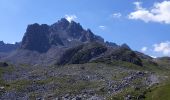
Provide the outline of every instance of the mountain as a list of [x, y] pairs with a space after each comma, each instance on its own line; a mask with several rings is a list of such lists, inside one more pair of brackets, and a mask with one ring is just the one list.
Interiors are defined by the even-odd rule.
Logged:
[[[149, 56], [137, 51], [133, 51], [127, 44], [118, 45], [115, 43], [107, 41], [105, 42], [103, 38], [94, 34], [90, 29], [84, 29], [80, 24], [73, 21], [71, 22], [67, 21], [64, 17], [62, 19], [52, 25], [42, 24], [41, 25], [36, 23], [28, 26], [21, 42], [14, 44], [5, 44], [4, 42], [0, 42], [0, 100], [39, 100], [43, 99], [52, 100], [54, 99], [59, 100], [119, 100], [143, 100], [153, 96], [151, 95], [158, 91], [166, 95], [169, 95], [169, 90], [167, 90], [170, 86], [168, 81], [170, 76], [170, 57], [164, 57], [155, 59]], [[165, 83], [168, 86], [164, 86]]]
[[117, 61], [123, 61], [132, 63], [137, 65], [142, 66], [142, 61], [130, 47], [126, 44], [124, 44], [120, 46], [114, 43], [110, 42], [105, 42], [103, 38], [94, 34], [90, 29], [85, 30], [80, 24], [73, 21], [71, 22], [67, 21], [64, 17], [62, 19], [55, 23], [51, 25], [44, 24], [40, 25], [36, 23], [28, 26], [26, 30], [25, 34], [21, 42], [21, 46], [15, 52], [11, 53], [8, 57], [4, 58], [5, 60], [10, 61], [14, 63], [18, 63], [39, 64], [45, 65], [54, 64], [60, 65], [69, 64], [79, 64], [98, 61], [103, 62], [103, 61], [108, 63], [109, 62], [111, 63], [116, 60]]
[[44, 24], [40, 25], [36, 23], [28, 26], [25, 34], [22, 41], [21, 48], [21, 49], [25, 49], [37, 51], [41, 53], [46, 52], [50, 49], [52, 45], [57, 46], [64, 46], [69, 47], [83, 43], [88, 42], [95, 41], [104, 42], [104, 39], [100, 37], [95, 35], [88, 29], [89, 30], [84, 30], [80, 24], [73, 21], [71, 23], [69, 22], [64, 18], [61, 19], [61, 20], [54, 24], [49, 26], [49, 25]]

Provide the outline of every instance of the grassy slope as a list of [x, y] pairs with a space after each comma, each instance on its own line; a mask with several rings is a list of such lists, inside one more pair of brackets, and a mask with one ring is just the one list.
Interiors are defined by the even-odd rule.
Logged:
[[157, 73], [160, 73], [165, 76], [168, 77], [167, 79], [162, 82], [163, 83], [158, 86], [156, 87], [153, 87], [153, 89], [151, 89], [151, 92], [147, 93], [146, 96], [146, 100], [170, 100], [170, 80], [169, 82], [170, 78], [170, 62], [165, 60], [158, 60], [157, 62], [159, 65], [161, 69], [157, 71], [159, 72]]
[[154, 88], [151, 92], [146, 95], [146, 100], [170, 100], [170, 84], [162, 86], [161, 86], [157, 88]]
[[[74, 71], [81, 69], [82, 66], [86, 66], [90, 72], [95, 72], [95, 71], [100, 69], [99, 66], [101, 66], [107, 68], [107, 67], [114, 70], [113, 71], [121, 66], [122, 67], [129, 70], [130, 69], [135, 70], [156, 72], [158, 74], [163, 75], [170, 76], [170, 74], [166, 74], [170, 72], [167, 70], [169, 65], [166, 63], [162, 63], [158, 66], [156, 66], [146, 62], [144, 62], [144, 66], [139, 66], [126, 62], [119, 61], [115, 61], [110, 64], [95, 63], [72, 65], [66, 65], [65, 67], [59, 67], [59, 68], [55, 66], [54, 69], [52, 68], [51, 70], [65, 70], [65, 68], [66, 66], [66, 69], [70, 68]], [[98, 82], [96, 84], [96, 82], [85, 83], [81, 81], [76, 82], [78, 83], [72, 84], [66, 84], [68, 79], [66, 77], [57, 79], [57, 81], [56, 80], [56, 76], [54, 79], [48, 78], [44, 80], [35, 81], [35, 84], [42, 85], [49, 84], [54, 82], [54, 83], [58, 82], [59, 81], [61, 88], [59, 88], [56, 90], [55, 91], [56, 93], [54, 94], [59, 95], [60, 93], [64, 94], [68, 92], [78, 92], [84, 89], [85, 88], [93, 88], [100, 87], [100, 84], [102, 83]], [[170, 85], [168, 81], [165, 85], [159, 84], [163, 86], [159, 86], [161, 87], [151, 89], [151, 92], [148, 92], [146, 95], [146, 100], [170, 100], [169, 98], [170, 90]], [[137, 91], [130, 87], [128, 87], [121, 92], [121, 93], [107, 99], [110, 99], [115, 100], [113, 99], [123, 100], [125, 95], [132, 94], [130, 95], [138, 96], [146, 90], [142, 90], [144, 89], [146, 89], [145, 87], [141, 88], [141, 90], [139, 91]], [[13, 89], [17, 90], [21, 90], [25, 87], [32, 84], [32, 82], [25, 80], [26, 81], [21, 80], [18, 81], [14, 81], [7, 84], [9, 85], [5, 88], [8, 90], [13, 90]], [[8, 68], [0, 68], [0, 76], [4, 73], [13, 71], [15, 70], [11, 67], [6, 67]], [[116, 77], [117, 78], [113, 77], [113, 80], [117, 80], [122, 79], [125, 75], [126, 77], [126, 73], [122, 74], [123, 73], [119, 73]], [[4, 86], [4, 82], [0, 82], [0, 86]], [[164, 66], [167, 65], [166, 68], [161, 67]], [[32, 97], [37, 97], [33, 95], [32, 95]], [[37, 70], [38, 71], [41, 69]], [[66, 78], [66, 80], [64, 79]], [[34, 92], [33, 94], [35, 94]], [[102, 71], [103, 73], [103, 70]], [[72, 81], [72, 78], [71, 79]], [[136, 81], [135, 82], [136, 84]]]
[[[123, 91], [117, 95], [116, 95], [108, 99], [111, 100], [123, 100], [125, 95], [129, 94], [134, 95], [140, 94], [141, 93], [145, 91], [146, 91], [146, 100], [170, 100], [170, 85], [169, 78], [165, 78], [167, 79], [162, 80], [160, 84], [161, 85], [158, 85], [155, 89], [155, 85], [152, 90], [148, 89], [148, 90], [146, 89], [143, 91], [144, 90], [136, 91], [130, 88], [128, 88]], [[157, 61], [158, 65], [153, 64], [145, 60], [143, 60], [143, 64], [145, 64], [141, 67], [142, 66], [137, 66], [133, 64], [126, 62], [119, 62], [117, 61], [112, 63], [113, 65], [117, 65], [124, 66], [126, 68], [138, 70], [145, 71], [153, 72], [158, 75], [162, 77], [166, 76], [170, 77], [170, 63], [166, 61], [167, 62], [163, 61]], [[147, 91], [151, 91], [152, 92], [147, 92]]]

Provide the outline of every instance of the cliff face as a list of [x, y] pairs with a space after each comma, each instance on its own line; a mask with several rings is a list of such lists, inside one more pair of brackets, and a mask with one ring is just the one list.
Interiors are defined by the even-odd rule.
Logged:
[[95, 35], [89, 30], [84, 30], [80, 24], [73, 21], [70, 23], [65, 19], [63, 18], [56, 23], [50, 26], [45, 24], [40, 25], [38, 24], [33, 24], [28, 26], [25, 34], [22, 41], [21, 48], [21, 49], [25, 49], [37, 51], [41, 53], [46, 52], [50, 49], [52, 45], [59, 46], [63, 46], [72, 47], [72, 46], [86, 42], [90, 42], [95, 41], [104, 42], [104, 39], [100, 37]]
[[34, 25], [29, 25], [26, 31], [25, 36], [24, 36], [22, 41], [21, 48], [26, 49], [33, 50], [41, 52], [44, 52], [48, 50], [50, 46], [48, 38], [49, 32], [49, 26], [44, 24], [42, 25], [36, 24], [32, 24]]

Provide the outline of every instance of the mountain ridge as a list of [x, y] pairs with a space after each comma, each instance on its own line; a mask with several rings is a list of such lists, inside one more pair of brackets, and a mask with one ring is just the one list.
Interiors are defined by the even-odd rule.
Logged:
[[114, 60], [118, 60], [132, 63], [137, 65], [142, 66], [142, 60], [138, 56], [127, 44], [123, 44], [120, 46], [114, 43], [106, 41], [106, 43], [103, 38], [94, 34], [90, 29], [83, 29], [83, 28], [80, 24], [73, 21], [70, 22], [66, 20], [68, 19], [62, 18], [62, 19], [52, 25], [42, 24], [41, 25], [36, 23], [29, 25], [28, 26], [18, 49], [16, 50], [8, 56], [2, 60], [9, 61], [16, 63], [27, 63], [48, 65], [49, 64], [57, 64], [61, 65], [66, 64], [75, 64], [86, 63], [96, 61], [100, 61], [107, 60], [107, 62], [111, 62]]

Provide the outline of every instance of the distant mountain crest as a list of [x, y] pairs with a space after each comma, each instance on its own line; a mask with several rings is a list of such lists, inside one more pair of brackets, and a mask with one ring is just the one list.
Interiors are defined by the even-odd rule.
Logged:
[[17, 49], [19, 47], [20, 43], [11, 44], [7, 43], [5, 43], [2, 41], [0, 41], [0, 52], [2, 52], [7, 53]]

